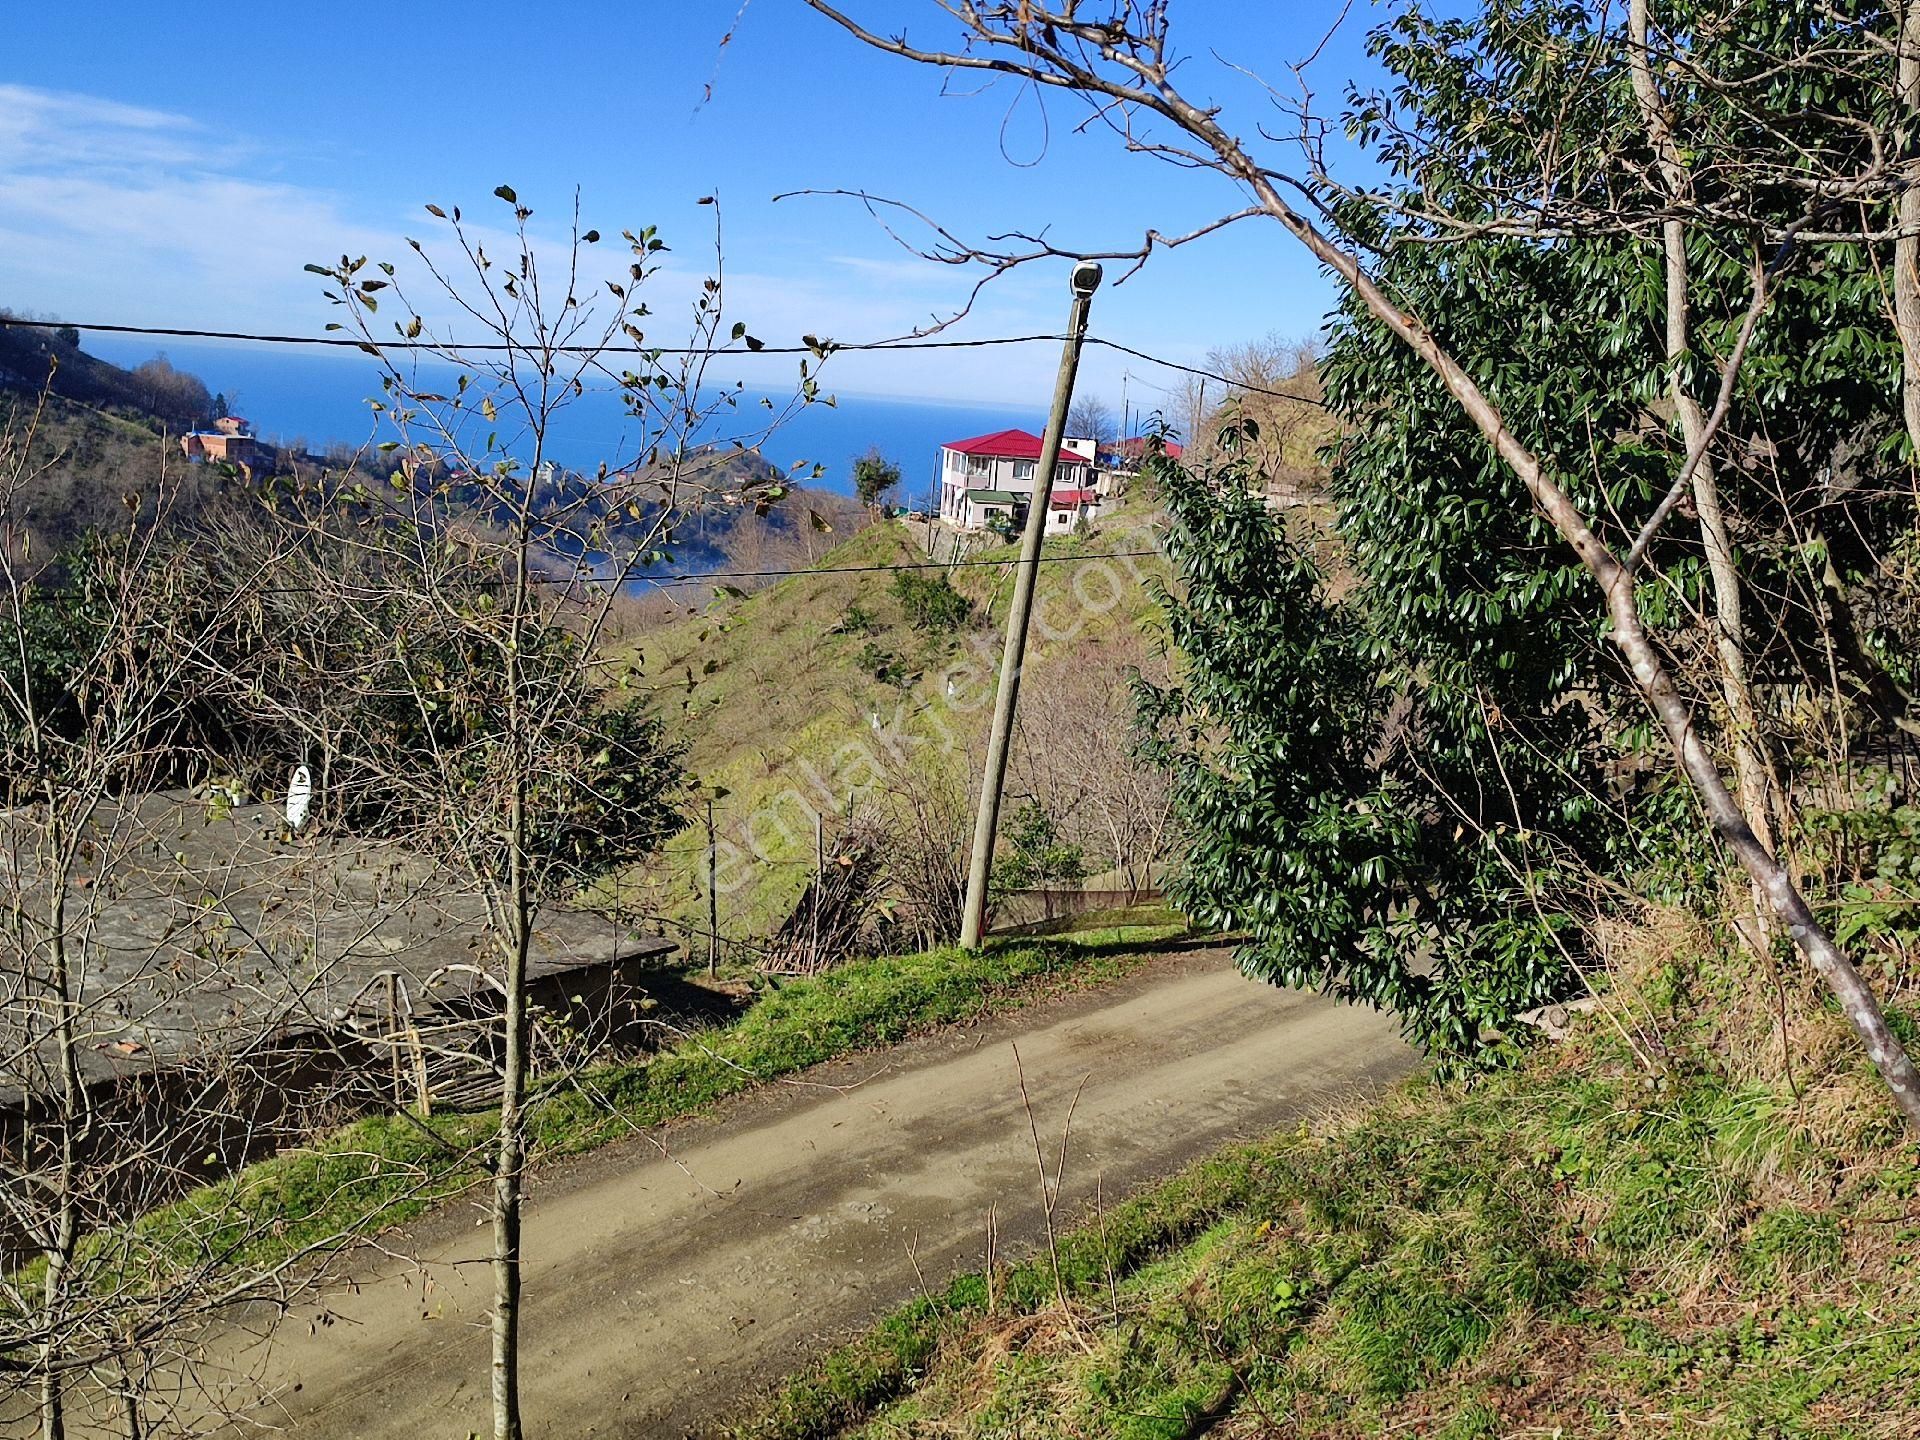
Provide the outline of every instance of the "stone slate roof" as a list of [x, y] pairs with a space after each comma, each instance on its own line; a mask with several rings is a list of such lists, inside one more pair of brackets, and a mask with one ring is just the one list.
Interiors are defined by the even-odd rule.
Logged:
[[[470, 883], [387, 841], [287, 834], [281, 812], [264, 805], [210, 807], [205, 799], [171, 792], [97, 810], [80, 847], [80, 866], [67, 887], [66, 950], [82, 999], [82, 1070], [90, 1082], [170, 1067], [200, 1056], [236, 1053], [336, 1028], [360, 993], [389, 972], [399, 977], [416, 1007], [467, 999], [502, 967], [483, 939], [484, 904]], [[30, 815], [0, 816], [0, 890], [27, 901], [28, 919], [0, 931], [0, 1104], [11, 1106], [52, 1080], [50, 1044], [32, 1042], [45, 1032], [49, 893], [40, 859], [41, 832]], [[541, 915], [528, 971], [535, 980], [618, 960], [664, 958], [676, 947], [591, 914], [554, 907]]]

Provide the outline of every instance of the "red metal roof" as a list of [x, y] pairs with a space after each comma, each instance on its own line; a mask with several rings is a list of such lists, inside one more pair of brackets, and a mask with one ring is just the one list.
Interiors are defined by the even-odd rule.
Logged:
[[[1037, 461], [1040, 457], [1043, 444], [1042, 438], [1020, 429], [1008, 429], [999, 432], [947, 443], [943, 448], [965, 454], [987, 457]], [[1062, 446], [1059, 464], [1090, 464], [1089, 458]]]
[[1051, 494], [1052, 505], [1056, 508], [1063, 508], [1094, 504], [1098, 497], [1096, 491], [1089, 489], [1079, 489], [1064, 491], [1055, 490]]
[[[1139, 436], [1121, 440], [1115, 448], [1126, 459], [1140, 459], [1147, 451], [1150, 437]], [[1164, 442], [1164, 452], [1169, 458], [1178, 459], [1183, 455], [1184, 448], [1180, 443], [1168, 440]]]

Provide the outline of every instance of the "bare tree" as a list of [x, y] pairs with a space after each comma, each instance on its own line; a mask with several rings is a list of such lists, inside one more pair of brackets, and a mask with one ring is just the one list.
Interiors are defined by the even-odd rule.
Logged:
[[1119, 439], [1118, 426], [1113, 409], [1103, 398], [1092, 395], [1082, 395], [1075, 399], [1069, 411], [1066, 432], [1070, 437], [1091, 439], [1101, 447], [1108, 447]]
[[[589, 879], [648, 851], [673, 828], [657, 731], [610, 725], [608, 708], [633, 695], [632, 674], [608, 661], [601, 640], [620, 593], [657, 563], [675, 531], [699, 505], [768, 506], [788, 488], [770, 477], [713, 493], [701, 460], [715, 444], [753, 447], [792, 409], [820, 393], [807, 361], [793, 401], [753, 421], [737, 415], [737, 389], [708, 395], [703, 384], [717, 352], [749, 337], [726, 317], [716, 209], [714, 272], [693, 294], [687, 345], [669, 353], [645, 338], [663, 243], [651, 228], [625, 232], [617, 261], [596, 262], [601, 236], [573, 214], [556, 265], [535, 250], [528, 207], [502, 185], [512, 240], [496, 254], [455, 209], [427, 208], [446, 228], [444, 254], [415, 241], [413, 270], [348, 258], [319, 270], [349, 330], [380, 363], [395, 462], [393, 499], [364, 502], [344, 541], [363, 552], [365, 583], [333, 586], [333, 599], [376, 630], [388, 614], [409, 617], [363, 683], [424, 721], [416, 741], [368, 780], [387, 792], [385, 813], [414, 849], [457, 868], [484, 899], [488, 948], [504, 1008], [498, 1068], [500, 1111], [492, 1163], [492, 1424], [497, 1440], [519, 1440], [520, 1250], [531, 1046], [528, 963], [543, 909], [562, 904]], [[559, 432], [568, 409], [595, 386], [612, 386], [625, 402], [632, 438], [627, 458], [579, 476], [558, 464]], [[307, 496], [308, 524], [328, 527], [337, 495]], [[389, 335], [376, 317], [384, 303], [401, 309]]]
[[1136, 630], [1116, 633], [1099, 651], [1070, 646], [1035, 663], [1029, 671], [1035, 702], [1021, 718], [1012, 759], [1012, 792], [1030, 797], [1062, 828], [1064, 836], [1101, 862], [1088, 866], [1093, 872], [1116, 871], [1136, 897], [1151, 886], [1153, 866], [1163, 858], [1170, 833], [1173, 794], [1166, 772], [1137, 754], [1133, 678], [1144, 669], [1156, 671], [1164, 681], [1165, 662]]
[[[171, 548], [171, 477], [126, 477], [133, 524], [34, 565], [19, 560], [17, 497], [33, 493], [36, 468], [50, 462], [37, 443], [36, 413], [0, 435], [0, 921], [0, 1370], [8, 1374], [0, 1427], [59, 1440], [77, 1426], [104, 1434], [203, 1433], [226, 1421], [230, 1398], [199, 1363], [198, 1328], [241, 1304], [270, 1319], [325, 1275], [308, 1261], [371, 1224], [408, 1184], [357, 1209], [350, 1224], [294, 1245], [275, 1238], [294, 1217], [209, 1184], [230, 1167], [305, 1138], [347, 1098], [312, 1078], [317, 1052], [285, 1037], [312, 1029], [344, 951], [369, 942], [377, 924], [355, 906], [344, 945], [325, 920], [338, 871], [282, 846], [255, 806], [242, 821], [224, 787], [179, 788], [201, 765], [209, 713], [205, 677], [267, 585], [263, 564], [211, 597]], [[197, 1189], [193, 1204], [152, 1213]]]
[[[1219, 106], [1191, 98], [1178, 75], [1170, 6], [1162, 0], [1125, 0], [1094, 15], [1078, 2], [986, 5], [930, 0], [930, 9], [960, 29], [964, 47], [932, 50], [863, 23], [829, 0], [805, 3], [861, 41], [890, 55], [972, 76], [1003, 76], [1078, 100], [1131, 151], [1222, 176], [1245, 201], [1177, 237], [1150, 230], [1140, 245], [1095, 256], [1141, 264], [1154, 252], [1247, 220], [1275, 222], [1333, 275], [1349, 297], [1421, 362], [1521, 485], [1514, 502], [1535, 505], [1588, 572], [1603, 603], [1613, 641], [1717, 833], [1740, 861], [1771, 912], [1840, 1004], [1910, 1127], [1920, 1133], [1920, 1077], [1866, 981], [1815, 915], [1788, 868], [1754, 826], [1695, 722], [1692, 707], [1647, 628], [1640, 601], [1649, 548], [1699, 473], [1727, 412], [1772, 275], [1764, 262], [1756, 267], [1749, 322], [1721, 361], [1719, 392], [1684, 451], [1666, 494], [1644, 519], [1609, 541], [1569, 492], [1563, 466], [1578, 463], [1578, 437], [1567, 436], [1568, 457], [1547, 454], [1520, 439], [1480, 380], [1458, 361], [1447, 342], [1378, 282], [1367, 249], [1342, 238], [1322, 219], [1330, 196], [1367, 204], [1366, 188], [1341, 185], [1324, 163], [1326, 123], [1312, 113], [1310, 88], [1282, 102], [1301, 139], [1302, 165], [1291, 171], [1240, 137], [1271, 132], [1234, 126]], [[1700, 207], [1782, 250], [1827, 238], [1846, 245], [1899, 233], [1868, 219], [1854, 228], [1825, 229], [1839, 203], [1863, 207], [1912, 194], [1894, 138], [1831, 155], [1785, 141], [1767, 154], [1774, 130], [1762, 124], [1760, 148], [1716, 159], [1726, 194]], [[1580, 230], [1631, 233], [1675, 209], [1674, 185], [1572, 191], [1556, 182], [1567, 159], [1551, 135], [1542, 135], [1540, 181], [1534, 192], [1471, 196], [1470, 211], [1456, 213], [1431, 196], [1417, 218], [1440, 236], [1511, 234], [1543, 239]], [[973, 249], [991, 276], [1062, 250], [1041, 236], [1020, 236], [993, 250]], [[1807, 204], [1802, 219], [1783, 228], [1772, 212], [1776, 184], [1801, 185]], [[1836, 58], [1815, 55], [1808, 67], [1859, 65], [1860, 46], [1842, 34]], [[1667, 46], [1668, 64], [1689, 64], [1683, 46]], [[1699, 79], [1732, 94], [1734, 83], [1710, 74]], [[1417, 134], [1402, 140], [1416, 154], [1424, 143]], [[1894, 52], [1910, 37], [1882, 37]]]
[[966, 858], [973, 825], [972, 786], [975, 778], [972, 757], [956, 748], [931, 759], [897, 747], [877, 746], [873, 758], [874, 779], [868, 802], [886, 838], [886, 869], [894, 924], [886, 942], [902, 947], [927, 948], [954, 943], [960, 934], [966, 879]]
[[1323, 388], [1318, 374], [1319, 342], [1313, 339], [1289, 339], [1274, 334], [1209, 350], [1206, 368], [1228, 378], [1225, 385], [1190, 378], [1184, 394], [1191, 462], [1206, 466], [1219, 460], [1218, 437], [1225, 427], [1234, 426], [1237, 444], [1245, 447], [1259, 473], [1268, 476], [1276, 491], [1292, 499], [1312, 490], [1319, 467], [1318, 450], [1337, 430], [1325, 409]]

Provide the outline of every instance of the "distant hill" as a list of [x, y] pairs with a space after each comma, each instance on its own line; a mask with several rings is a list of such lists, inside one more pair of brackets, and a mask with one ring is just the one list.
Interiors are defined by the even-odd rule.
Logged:
[[15, 550], [45, 558], [91, 529], [109, 529], [128, 523], [133, 496], [148, 506], [164, 486], [176, 516], [191, 516], [228, 483], [218, 471], [188, 465], [177, 446], [180, 433], [209, 419], [214, 402], [202, 382], [159, 359], [130, 371], [88, 355], [58, 331], [0, 326], [0, 433], [21, 444], [31, 432], [31, 447], [16, 479], [12, 505], [16, 529]]
[[[647, 499], [655, 482], [666, 488], [666, 466], [604, 486], [593, 477], [555, 468], [533, 486], [534, 509], [553, 518], [539, 529], [539, 541], [552, 555], [555, 572], [570, 571], [582, 557], [590, 560], [610, 550], [624, 555], [651, 541], [668, 557], [643, 569], [650, 580], [711, 571], [745, 572], [728, 582], [745, 591], [757, 590], [766, 578], [752, 572], [783, 573], [810, 564], [816, 556], [869, 523], [872, 514], [853, 498], [787, 482], [778, 468], [753, 449], [717, 449], [680, 465], [673, 479], [675, 517], [663, 534], [658, 531], [663, 501]], [[506, 519], [512, 508], [480, 485], [455, 488], [455, 499], [497, 525]], [[757, 500], [775, 480], [783, 483], [785, 492], [775, 503]]]
[[[46, 387], [55, 396], [87, 408], [110, 411], [120, 417], [177, 433], [214, 418], [215, 398], [197, 377], [176, 369], [161, 355], [129, 371], [83, 352], [84, 337], [69, 329], [23, 328], [0, 323], [0, 394], [37, 395]], [[13, 313], [0, 309], [0, 319]]]
[[[32, 451], [14, 499], [14, 514], [25, 519], [29, 535], [16, 537], [16, 546], [45, 558], [91, 529], [125, 525], [132, 494], [149, 497], [166, 486], [173, 515], [186, 521], [234, 483], [219, 466], [187, 465], [177, 443], [182, 432], [207, 423], [219, 405], [202, 382], [159, 357], [129, 370], [84, 353], [84, 334], [0, 325], [0, 433], [34, 431]], [[711, 570], [784, 571], [806, 565], [823, 549], [858, 530], [870, 517], [851, 498], [797, 486], [765, 514], [731, 497], [776, 473], [756, 451], [728, 451], [702, 458], [682, 488], [683, 512], [664, 548], [671, 559], [647, 568], [656, 577]], [[537, 497], [549, 512], [568, 516], [543, 538], [555, 553], [554, 570], [567, 569], [585, 550], [595, 526], [614, 545], [652, 531], [656, 514], [644, 507], [637, 517], [610, 506], [589, 477], [556, 471]], [[465, 499], [483, 517], [489, 509], [477, 487]], [[739, 588], [756, 589], [760, 581], [744, 579]]]

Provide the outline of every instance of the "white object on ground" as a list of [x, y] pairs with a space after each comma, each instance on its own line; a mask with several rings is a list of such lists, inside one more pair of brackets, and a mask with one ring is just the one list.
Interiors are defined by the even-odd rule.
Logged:
[[293, 770], [286, 796], [286, 819], [290, 828], [297, 832], [303, 825], [309, 810], [312, 794], [311, 776], [308, 767], [301, 765]]

